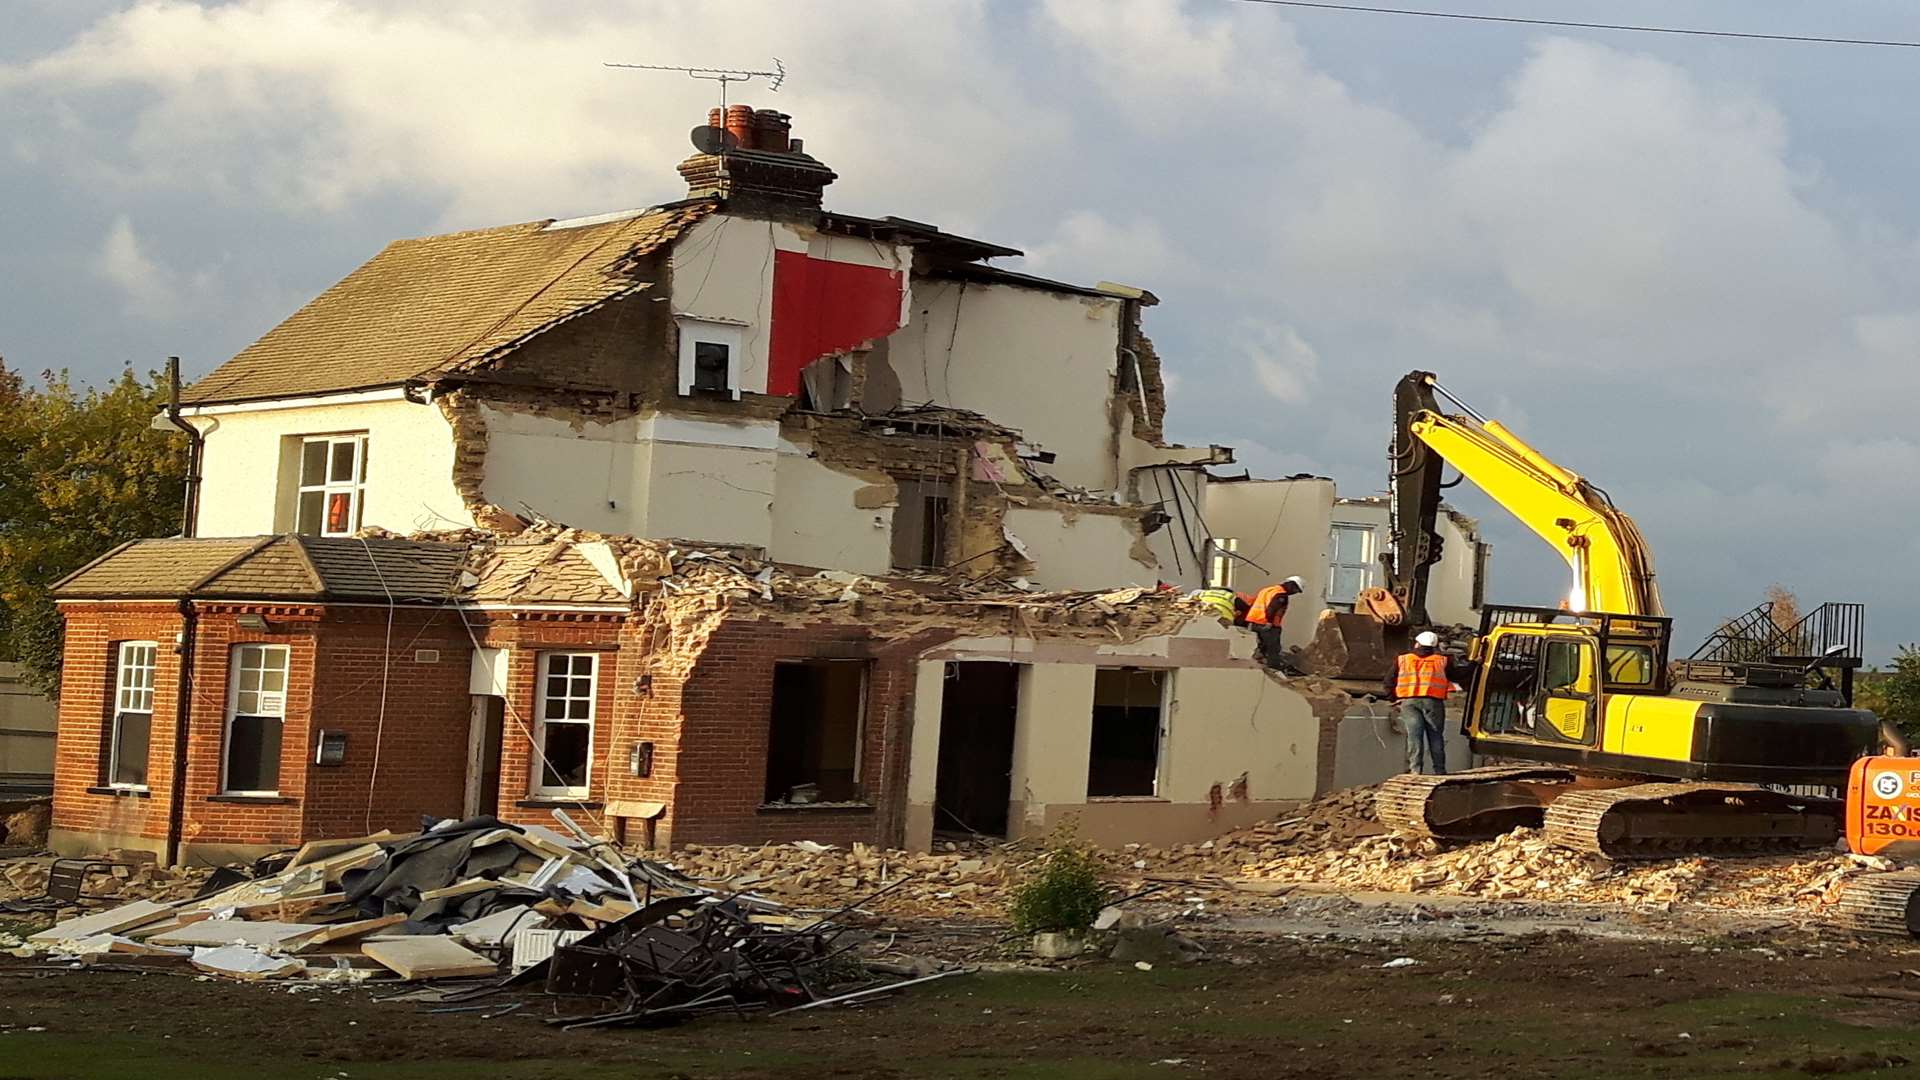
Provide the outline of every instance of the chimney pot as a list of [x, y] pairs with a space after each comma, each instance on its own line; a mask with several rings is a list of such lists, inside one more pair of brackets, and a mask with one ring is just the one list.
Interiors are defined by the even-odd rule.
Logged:
[[725, 119], [725, 129], [734, 136], [740, 149], [756, 149], [754, 134], [754, 109], [747, 105], [733, 105], [726, 108]]
[[755, 147], [761, 151], [784, 153], [789, 151], [790, 116], [773, 109], [761, 109], [755, 113]]

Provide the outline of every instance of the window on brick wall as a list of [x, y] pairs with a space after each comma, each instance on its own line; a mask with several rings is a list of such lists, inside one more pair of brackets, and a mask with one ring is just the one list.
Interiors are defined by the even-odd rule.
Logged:
[[107, 782], [113, 786], [139, 788], [146, 787], [149, 740], [153, 713], [157, 642], [121, 642], [117, 651], [114, 706], [108, 745]]
[[303, 438], [299, 444], [298, 481], [294, 518], [294, 531], [306, 535], [329, 536], [348, 536], [359, 530], [361, 524], [366, 472], [367, 435], [359, 434]]
[[1163, 730], [1163, 713], [1168, 673], [1162, 670], [1139, 668], [1101, 668], [1096, 670], [1087, 795], [1097, 797], [1156, 796]]
[[537, 710], [536, 745], [539, 751], [533, 794], [545, 796], [586, 797], [588, 793], [597, 678], [597, 654], [587, 653], [553, 653], [541, 654]]
[[764, 799], [769, 803], [850, 802], [864, 798], [860, 783], [862, 743], [869, 663], [864, 660], [814, 660], [778, 661], [775, 666]]
[[231, 652], [227, 726], [224, 750], [223, 792], [233, 794], [277, 794], [290, 653], [287, 646], [250, 644], [234, 646]]

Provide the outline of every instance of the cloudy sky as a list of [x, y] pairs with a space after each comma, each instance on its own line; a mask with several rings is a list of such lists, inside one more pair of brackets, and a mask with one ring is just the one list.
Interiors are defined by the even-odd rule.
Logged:
[[[1148, 325], [1171, 369], [1176, 439], [1234, 444], [1255, 474], [1325, 473], [1354, 495], [1382, 488], [1389, 386], [1409, 368], [1432, 367], [1452, 389], [1609, 490], [1648, 533], [1685, 644], [1780, 581], [1806, 600], [1868, 600], [1872, 653], [1920, 637], [1920, 441], [1910, 419], [1920, 394], [1920, 153], [1920, 49], [1825, 46], [1535, 28], [1281, 8], [1232, 0], [866, 0], [398, 3], [393, 0], [239, 0], [229, 3], [9, 0], [0, 65], [0, 355], [23, 370], [64, 367], [93, 379], [176, 352], [197, 375], [229, 356], [394, 237], [642, 205], [682, 193], [673, 169], [715, 89], [678, 75], [604, 70], [602, 60], [762, 67], [779, 55], [791, 73], [777, 96], [752, 86], [742, 98], [791, 112], [810, 150], [841, 172], [829, 204], [854, 213], [899, 214], [1026, 249], [1033, 272], [1143, 284], [1164, 298]], [[1906, 0], [1434, 0], [1451, 11], [1920, 41], [1920, 10]], [[1564, 594], [1566, 575], [1544, 547], [1470, 495], [1497, 546], [1494, 598], [1534, 603]]]

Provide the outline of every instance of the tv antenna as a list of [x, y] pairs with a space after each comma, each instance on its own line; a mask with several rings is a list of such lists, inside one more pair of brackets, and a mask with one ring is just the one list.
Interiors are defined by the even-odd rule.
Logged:
[[727, 87], [729, 83], [750, 81], [754, 78], [764, 78], [768, 80], [768, 89], [777, 93], [786, 75], [783, 62], [777, 57], [773, 57], [773, 71], [709, 68], [662, 64], [638, 64], [603, 62], [603, 66], [613, 68], [684, 72], [693, 78], [714, 81], [719, 84], [721, 108], [723, 115], [727, 106]]

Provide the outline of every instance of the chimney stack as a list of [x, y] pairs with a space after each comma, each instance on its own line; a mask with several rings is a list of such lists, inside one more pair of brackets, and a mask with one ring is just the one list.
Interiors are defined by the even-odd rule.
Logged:
[[716, 154], [697, 153], [680, 163], [678, 171], [688, 184], [688, 198], [718, 197], [734, 212], [779, 219], [811, 217], [822, 205], [824, 188], [837, 178], [830, 168], [803, 152], [802, 140], [791, 138], [791, 116], [771, 109], [756, 110], [749, 105], [731, 105], [724, 110], [709, 109], [706, 126], [724, 130], [732, 145]]

